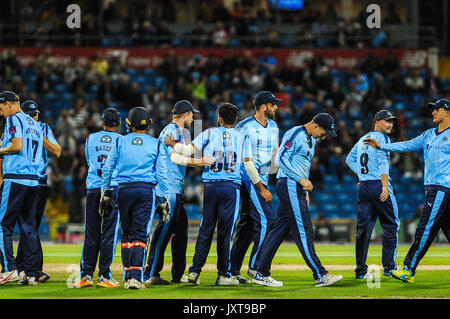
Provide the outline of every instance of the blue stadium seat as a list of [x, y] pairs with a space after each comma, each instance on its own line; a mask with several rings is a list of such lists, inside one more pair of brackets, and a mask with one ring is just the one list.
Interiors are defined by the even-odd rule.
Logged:
[[55, 85], [55, 91], [57, 94], [61, 94], [67, 91], [67, 86], [64, 84], [59, 84]]
[[132, 68], [128, 68], [127, 71], [127, 73], [130, 78], [134, 78], [138, 76], [139, 74], [139, 70], [137, 69]]
[[332, 199], [332, 198], [328, 193], [324, 192], [318, 192], [314, 195], [314, 199], [316, 203], [326, 203], [331, 201]]
[[337, 176], [333, 175], [325, 175], [324, 178], [325, 183], [338, 183], [338, 179]]
[[336, 202], [344, 204], [347, 203], [353, 202], [353, 197], [346, 193], [341, 192], [336, 194], [335, 193], [334, 197], [333, 197]]
[[357, 181], [357, 179], [355, 175], [343, 175], [343, 180], [342, 178], [343, 183], [348, 184], [355, 184]]
[[326, 215], [333, 214], [337, 214], [338, 212], [338, 207], [336, 204], [330, 203], [321, 203], [320, 206], [320, 210], [324, 212]]

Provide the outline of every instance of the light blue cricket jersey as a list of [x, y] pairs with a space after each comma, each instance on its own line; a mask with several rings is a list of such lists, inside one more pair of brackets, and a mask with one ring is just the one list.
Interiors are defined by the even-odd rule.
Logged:
[[286, 177], [299, 182], [301, 178], [309, 179], [309, 175], [311, 163], [315, 150], [316, 140], [308, 135], [304, 126], [295, 126], [286, 132], [283, 137], [280, 147], [276, 157], [276, 162], [279, 166], [279, 170], [276, 178], [282, 178]]
[[[170, 174], [170, 178], [169, 193], [174, 194], [182, 194], [184, 189], [184, 180], [186, 173], [186, 166], [182, 165], [174, 164], [170, 159], [170, 154], [174, 151], [172, 147], [166, 146], [168, 150], [169, 158], [168, 166], [168, 170]], [[164, 144], [164, 140], [170, 135], [175, 139], [175, 143], [180, 143], [185, 144], [185, 139], [181, 129], [175, 123], [171, 123], [165, 127], [160, 134], [159, 141]], [[157, 185], [156, 190], [158, 196], [165, 196], [161, 192], [159, 185]]]
[[251, 145], [248, 136], [241, 131], [234, 128], [217, 127], [203, 131], [192, 143], [199, 150], [203, 150], [203, 157], [211, 156], [216, 163], [210, 167], [205, 167], [202, 177], [204, 182], [213, 181], [231, 181], [242, 185], [242, 168], [245, 158], [252, 158], [252, 154]]
[[155, 184], [160, 184], [160, 189], [163, 194], [168, 194], [170, 180], [169, 179], [168, 165], [169, 157], [167, 149], [163, 143], [147, 134], [133, 133], [118, 137], [116, 148], [112, 149], [103, 168], [102, 177], [102, 191], [111, 187], [111, 179], [113, 171], [117, 169], [117, 180], [119, 185], [124, 184], [138, 182], [143, 182]]
[[[346, 158], [346, 162], [353, 172], [358, 175], [359, 181], [381, 180], [381, 175], [384, 174], [389, 175], [389, 163], [390, 157], [389, 152], [376, 149], [368, 145], [364, 144], [363, 140], [370, 137], [376, 139], [380, 144], [384, 143], [389, 144], [390, 140], [388, 136], [378, 131], [373, 131], [362, 136], [358, 142], [354, 146]], [[391, 181], [390, 176], [388, 181]]]
[[23, 142], [23, 149], [18, 153], [4, 156], [3, 165], [3, 179], [27, 186], [38, 186], [38, 181], [40, 170], [40, 162], [43, 150], [43, 133], [40, 124], [32, 119], [30, 116], [22, 112], [18, 112], [6, 118], [6, 123], [2, 140], [4, 148], [10, 146], [12, 138], [21, 138]]
[[[275, 121], [269, 119], [265, 127], [255, 119], [254, 116], [252, 116], [236, 124], [236, 128], [243, 130], [250, 140], [252, 151], [252, 156], [254, 164], [259, 173], [261, 181], [264, 185], [268, 185], [269, 171], [272, 163], [271, 161], [273, 152], [277, 149], [279, 144], [279, 130]], [[246, 180], [250, 180], [247, 173], [243, 167], [243, 178]]]
[[[48, 154], [47, 150], [43, 147], [42, 155], [40, 159], [39, 178], [39, 180], [43, 181], [47, 181], [47, 173], [46, 173], [48, 162]], [[41, 122], [40, 124], [43, 134], [44, 137], [48, 139], [51, 143], [55, 144], [59, 144], [55, 137], [53, 132], [49, 125]]]
[[[86, 189], [91, 189], [100, 188], [102, 183], [102, 171], [108, 157], [113, 149], [116, 148], [117, 140], [122, 136], [115, 132], [103, 130], [98, 132], [90, 134], [86, 139], [85, 146], [85, 155], [89, 169], [86, 180]], [[111, 179], [111, 187], [118, 186], [117, 175], [117, 170], [114, 170]]]
[[450, 127], [439, 133], [436, 127], [427, 130], [415, 138], [408, 141], [385, 144], [381, 144], [380, 150], [392, 152], [403, 152], [423, 150], [424, 162], [424, 186], [440, 186], [445, 188], [450, 194]]

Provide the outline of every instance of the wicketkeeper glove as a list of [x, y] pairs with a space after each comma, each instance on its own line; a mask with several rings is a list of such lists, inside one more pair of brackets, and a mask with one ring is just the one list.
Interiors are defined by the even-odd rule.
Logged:
[[166, 199], [165, 197], [159, 197], [159, 205], [161, 208], [161, 214], [162, 220], [164, 223], [168, 223], [170, 219], [170, 213], [171, 209], [170, 205], [169, 198]]
[[112, 189], [108, 189], [106, 190], [101, 192], [101, 195], [99, 209], [99, 213], [102, 218], [107, 216], [111, 213], [113, 209], [117, 209], [117, 205], [114, 202], [113, 197], [113, 193]]

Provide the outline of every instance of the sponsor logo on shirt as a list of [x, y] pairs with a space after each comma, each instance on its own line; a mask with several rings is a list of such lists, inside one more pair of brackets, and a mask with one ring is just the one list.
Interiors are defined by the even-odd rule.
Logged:
[[143, 140], [141, 138], [137, 137], [132, 140], [132, 145], [141, 146], [143, 146]]
[[111, 136], [106, 135], [102, 136], [102, 137], [100, 141], [102, 143], [111, 143], [112, 141], [112, 140]]
[[292, 147], [293, 143], [291, 141], [287, 141], [284, 146], [286, 149], [290, 149]]
[[15, 126], [11, 126], [9, 129], [9, 134], [15, 134], [16, 132], [16, 127]]

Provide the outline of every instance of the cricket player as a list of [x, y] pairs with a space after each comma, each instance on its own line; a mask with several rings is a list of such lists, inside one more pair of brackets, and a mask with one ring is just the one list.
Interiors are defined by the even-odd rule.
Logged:
[[102, 122], [103, 130], [91, 134], [86, 138], [85, 147], [85, 154], [88, 165], [88, 174], [86, 180], [86, 187], [87, 191], [85, 217], [85, 229], [82, 255], [80, 263], [80, 276], [72, 286], [76, 288], [93, 287], [93, 276], [98, 258], [99, 270], [98, 283], [95, 285], [99, 287], [112, 288], [120, 287], [120, 283], [112, 277], [110, 266], [114, 259], [120, 224], [120, 220], [117, 201], [117, 192], [118, 186], [117, 171], [113, 172], [111, 183], [113, 205], [110, 209], [102, 211], [100, 209], [101, 186], [102, 180], [102, 170], [108, 157], [116, 147], [121, 136], [117, 131], [121, 124], [119, 111], [114, 108], [107, 108], [102, 114]]
[[327, 135], [333, 137], [337, 137], [334, 128], [334, 119], [327, 113], [319, 113], [309, 122], [303, 125], [293, 127], [284, 134], [276, 159], [279, 166], [276, 189], [280, 200], [280, 205], [277, 212], [277, 216], [263, 244], [257, 263], [257, 272], [253, 279], [253, 283], [266, 286], [282, 286], [283, 283], [274, 279], [270, 275], [270, 266], [277, 250], [290, 231], [305, 261], [313, 273], [316, 287], [328, 286], [342, 280], [342, 276], [329, 273], [322, 265], [314, 249], [314, 234], [308, 207], [309, 203], [309, 193], [314, 189], [312, 183], [308, 180], [311, 162], [315, 151], [316, 139], [325, 139]]
[[[38, 266], [39, 272], [38, 279], [39, 283], [44, 283], [50, 279], [50, 275], [43, 271], [43, 253], [41, 243], [39, 236], [39, 228], [49, 193], [49, 190], [47, 186], [47, 173], [46, 173], [48, 162], [48, 152], [58, 159], [61, 153], [61, 148], [56, 139], [52, 130], [47, 123], [39, 122], [43, 133], [43, 144], [44, 148], [40, 160], [39, 179], [38, 177], [39, 185], [39, 199], [37, 204], [36, 223], [36, 227], [38, 242]], [[38, 104], [34, 101], [28, 100], [21, 104], [21, 108], [23, 112], [33, 118], [37, 123], [38, 121], [40, 112]], [[25, 273], [23, 270], [23, 246], [21, 240], [19, 242], [16, 259], [16, 263], [21, 279], [19, 282], [20, 285], [27, 282]]]
[[363, 142], [368, 137], [374, 138], [380, 143], [390, 143], [389, 135], [392, 130], [395, 118], [388, 110], [381, 110], [375, 114], [375, 121], [374, 130], [364, 135], [354, 146], [346, 158], [346, 163], [357, 176], [359, 181], [358, 206], [356, 237], [356, 261], [355, 278], [360, 279], [374, 279], [374, 274], [367, 271], [366, 261], [371, 235], [378, 216], [383, 229], [382, 240], [382, 260], [385, 276], [390, 276], [390, 271], [396, 269], [396, 258], [398, 242], [398, 233], [400, 226], [398, 207], [389, 175], [389, 152], [373, 149]]
[[203, 132], [189, 145], [174, 144], [173, 138], [166, 139], [166, 144], [173, 147], [176, 152], [189, 155], [199, 151], [203, 151], [204, 156], [213, 156], [214, 164], [210, 167], [205, 168], [202, 176], [205, 187], [203, 206], [203, 215], [196, 243], [193, 265], [189, 269], [189, 282], [198, 284], [199, 277], [208, 255], [216, 224], [218, 229], [217, 246], [218, 262], [217, 260], [218, 275], [216, 285], [226, 286], [239, 284], [239, 280], [230, 274], [230, 248], [233, 231], [238, 215], [240, 203], [240, 190], [242, 182], [241, 168], [243, 164], [250, 178], [266, 202], [271, 199], [271, 195], [263, 185], [251, 157], [251, 146], [248, 137], [241, 131], [234, 128], [238, 115], [238, 108], [230, 103], [220, 103], [218, 111], [219, 115], [218, 120], [219, 127], [209, 129]]
[[433, 110], [432, 114], [433, 118], [433, 122], [438, 124], [438, 127], [429, 129], [413, 139], [408, 141], [392, 143], [380, 143], [374, 138], [367, 138], [363, 141], [373, 147], [382, 151], [395, 152], [403, 152], [423, 150], [424, 162], [424, 175], [425, 201], [424, 208], [415, 235], [415, 239], [404, 260], [402, 270], [391, 270], [391, 275], [395, 278], [407, 282], [414, 282], [416, 269], [421, 259], [423, 258], [438, 232], [440, 228], [450, 243], [450, 101], [445, 99], [441, 99], [433, 103], [428, 103]]
[[[149, 112], [144, 107], [135, 107], [130, 110], [126, 121], [129, 133], [117, 139], [115, 147], [108, 156], [102, 171], [102, 191], [100, 201], [100, 209], [114, 208], [112, 184], [111, 184], [113, 172], [117, 170], [118, 192], [118, 202], [122, 232], [121, 244], [122, 250], [122, 260], [124, 268], [124, 288], [129, 289], [146, 289], [143, 276], [145, 262], [147, 243], [157, 202], [155, 186], [159, 183], [162, 194], [169, 194], [169, 181], [168, 163], [169, 157], [167, 149], [163, 143], [146, 133], [152, 123]], [[169, 202], [164, 197], [160, 197], [159, 202], [163, 207], [164, 222], [168, 221], [170, 210]]]
[[23, 249], [23, 269], [27, 278], [21, 284], [34, 285], [39, 285], [38, 278], [39, 274], [38, 263], [38, 240], [36, 226], [37, 205], [39, 198], [39, 172], [43, 148], [43, 133], [39, 124], [21, 110], [19, 97], [11, 91], [0, 92], [0, 114], [6, 118], [6, 124], [2, 138], [3, 146], [0, 150], [0, 156], [3, 156], [3, 182], [0, 189], [1, 194], [0, 211], [0, 259], [2, 267], [2, 273], [0, 277], [0, 284], [20, 280], [13, 252], [12, 234], [15, 224], [19, 222], [20, 232], [20, 238]]
[[[170, 215], [169, 222], [165, 223], [161, 218], [153, 234], [151, 242], [147, 264], [144, 274], [145, 284], [150, 285], [166, 285], [171, 283], [159, 275], [164, 265], [164, 253], [170, 239], [171, 241], [172, 263], [172, 283], [179, 283], [183, 281], [187, 282], [187, 276], [183, 276], [186, 266], [186, 253], [188, 238], [188, 220], [186, 211], [184, 207], [183, 200], [184, 181], [187, 166], [208, 166], [212, 164], [212, 158], [203, 158], [199, 159], [186, 157], [177, 153], [169, 145], [168, 150], [170, 157], [168, 168], [171, 173], [171, 181], [168, 194], [162, 194], [158, 183], [156, 187], [157, 196], [166, 196], [170, 203]], [[171, 123], [166, 126], [160, 134], [159, 141], [163, 143], [168, 136], [172, 136], [175, 143], [186, 144], [184, 131], [190, 128], [193, 122], [193, 115], [201, 113], [194, 108], [190, 102], [186, 100], [179, 100], [174, 106], [172, 111], [173, 115], [173, 119]], [[162, 208], [158, 207], [157, 212]]]
[[[256, 261], [263, 242], [267, 235], [268, 229], [270, 225], [275, 218], [275, 214], [270, 203], [265, 201], [256, 189], [244, 169], [243, 171], [243, 185], [241, 189], [241, 217], [237, 226], [236, 233], [232, 247], [231, 254], [231, 274], [237, 278], [241, 284], [245, 284], [250, 282], [250, 280], [240, 275], [240, 271], [245, 255], [252, 241], [254, 242], [253, 248], [251, 252], [248, 271], [248, 275], [253, 278], [256, 272], [255, 267]], [[278, 106], [283, 100], [277, 99], [270, 91], [260, 91], [255, 96], [253, 102], [255, 109], [254, 115], [236, 124], [236, 129], [242, 129], [247, 136], [249, 137], [252, 149], [252, 157], [260, 179], [266, 189], [267, 188], [270, 169], [274, 167], [273, 160], [278, 150], [279, 136], [279, 130], [274, 120]], [[275, 174], [275, 170], [270, 172]]]

